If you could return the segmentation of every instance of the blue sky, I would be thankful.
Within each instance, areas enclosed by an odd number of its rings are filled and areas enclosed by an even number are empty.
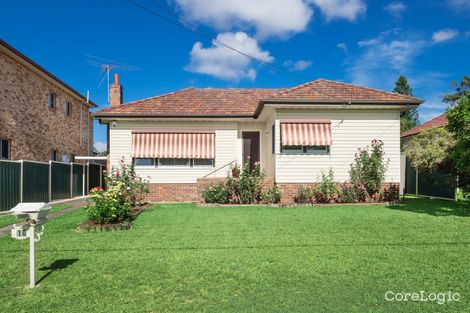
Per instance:
[[[126,102],[156,95],[190,86],[197,87],[286,87],[321,77],[387,90],[393,89],[395,81],[400,74],[407,76],[416,96],[427,100],[420,110],[421,120],[425,121],[443,112],[446,107],[441,101],[441,96],[450,90],[450,81],[460,81],[465,74],[470,74],[470,0],[385,1],[377,0],[220,0],[130,0],[156,12],[164,14],[172,19],[189,21],[203,31],[236,48],[283,70],[279,73],[213,43],[209,40],[171,24],[132,5],[125,0],[105,1],[16,1],[3,2],[0,14],[0,37],[58,76],[83,94],[90,90],[92,100],[102,107],[107,106],[106,87],[97,88],[102,76],[98,68],[87,64],[87,54],[115,60],[138,67],[138,71],[120,73]],[[95,124],[95,144],[102,149],[106,139],[105,128]],[[156,6],[152,1],[167,7],[176,17]]]

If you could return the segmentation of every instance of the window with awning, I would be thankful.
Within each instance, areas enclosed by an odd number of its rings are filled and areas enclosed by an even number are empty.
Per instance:
[[[331,121],[323,121],[281,121],[281,140],[282,146],[331,146],[332,142],[331,129]]]
[[[133,132],[132,155],[135,158],[154,158],[177,159],[214,159],[215,155],[215,132]]]

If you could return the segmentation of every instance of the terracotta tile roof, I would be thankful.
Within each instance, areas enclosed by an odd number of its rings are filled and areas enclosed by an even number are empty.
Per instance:
[[[356,102],[405,103],[418,104],[424,102],[419,99],[388,92],[323,79],[319,79],[314,81],[288,89],[220,88],[189,88],[158,96],[127,103],[120,106],[110,107],[95,112],[95,116],[99,117],[110,116],[131,116],[146,115],[167,117],[168,116],[244,116],[251,117],[255,116],[261,102],[295,100],[317,102],[330,102],[347,101]]]
[[[426,130],[427,130],[440,127],[444,127],[448,123],[446,118],[444,114],[442,114],[437,117],[432,119],[427,122],[422,124],[407,131],[401,134],[401,138],[402,138],[414,135]]]
[[[106,108],[96,112],[97,116],[110,113],[115,114],[152,114],[165,116],[182,115],[245,116],[252,116],[258,106],[260,99],[271,97],[282,89],[265,89],[231,88],[218,89],[212,88],[188,88],[182,90],[158,96],[132,102],[119,106]]]
[[[348,101],[357,102],[365,101],[366,102],[395,102],[422,103],[423,101],[419,99],[391,92],[387,92],[375,89],[340,82],[323,79],[319,79],[279,92],[275,97],[276,99],[297,100],[304,100],[326,102]]]

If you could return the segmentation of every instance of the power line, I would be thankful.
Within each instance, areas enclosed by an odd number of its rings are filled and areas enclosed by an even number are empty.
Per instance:
[[[200,30],[196,25],[187,20],[180,17],[176,14],[164,6],[157,2],[152,0],[147,0],[150,2],[170,14],[183,21],[186,25],[165,16],[145,6],[139,4],[132,0],[125,0],[130,4],[138,8],[162,19],[178,27],[191,32],[199,36],[210,40],[219,45],[231,50],[244,56],[274,71],[279,74],[283,74],[294,80],[298,83],[303,83],[308,80],[298,75],[294,75],[291,73],[281,68],[274,65],[268,63],[260,59],[249,54],[239,50],[229,45],[209,34],[205,32]],[[342,102],[345,102],[345,99],[341,99],[322,90],[318,88],[312,87],[321,93],[328,96],[336,99]],[[190,27],[186,26],[189,25]]]

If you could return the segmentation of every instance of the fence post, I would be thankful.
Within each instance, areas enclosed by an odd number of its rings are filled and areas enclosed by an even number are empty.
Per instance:
[[[103,188],[102,181],[102,166],[100,163],[99,168],[100,168],[99,170],[100,184],[100,188]]]
[[[21,163],[20,168],[20,203],[24,202],[23,201],[23,178],[24,174],[22,173],[24,173],[23,160],[20,160]]]
[[[416,179],[415,186],[416,187],[415,190],[417,196],[419,194],[418,189],[418,178],[419,180],[418,168],[415,168],[415,181]]]
[[[49,164],[49,178],[48,183],[49,191],[48,189],[49,193],[49,202],[53,201],[52,200],[52,182],[51,184],[52,180],[52,162],[50,159]]]
[[[70,165],[70,198],[73,198],[73,162],[71,162]]]
[[[82,195],[85,196],[85,166],[82,162]]]
[[[89,191],[89,183],[90,179],[89,170],[90,164],[91,163],[87,162],[87,175],[86,188],[87,195]]]

